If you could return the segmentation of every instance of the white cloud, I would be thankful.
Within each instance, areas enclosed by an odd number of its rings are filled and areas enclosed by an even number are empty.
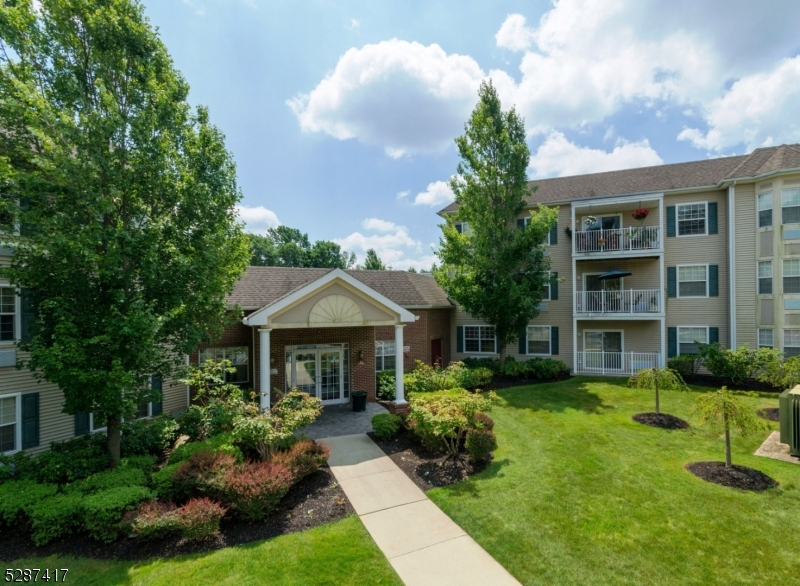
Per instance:
[[[561,132],[552,132],[531,158],[530,163],[534,177],[544,177],[573,175],[632,168],[662,164],[663,161],[646,139],[638,142],[628,142],[620,141],[613,151],[607,152],[603,150],[581,147],[571,142]]]
[[[360,23],[357,19],[353,18],[352,17],[349,24],[345,27],[351,30],[355,30],[359,28],[360,27]]]
[[[397,199],[400,200],[407,198],[410,194],[410,190],[405,190],[398,192],[396,196]]]
[[[368,249],[373,248],[384,263],[391,266],[395,269],[403,269],[413,266],[417,268],[429,268],[432,261],[423,261],[427,257],[423,254],[422,243],[409,235],[405,227],[396,226],[388,233],[377,235],[366,235],[359,232],[355,232],[344,238],[334,239],[343,249],[357,253],[358,263],[363,263]]]
[[[498,47],[505,48],[514,51],[521,51],[529,48],[534,40],[534,35],[532,30],[526,26],[526,20],[524,16],[519,14],[509,14],[494,37]]]
[[[373,230],[383,232],[389,232],[404,227],[396,225],[396,224],[390,221],[383,220],[376,218],[367,218],[362,223],[362,227],[367,230]]]
[[[355,139],[366,144],[382,147],[389,156],[396,158],[416,153],[442,152],[460,132],[477,98],[477,88],[485,74],[472,57],[447,53],[436,44],[425,46],[419,43],[392,39],[348,50],[340,59],[333,72],[328,75],[308,94],[301,94],[287,101],[304,131],[324,133],[339,139]]]
[[[417,194],[414,200],[414,205],[441,206],[446,205],[455,199],[455,195],[447,182],[443,181],[437,181],[428,184],[426,190]]]
[[[281,224],[276,214],[272,211],[262,206],[251,207],[243,205],[236,206],[239,217],[245,224],[247,231],[258,234],[266,234],[268,229],[279,226]]]
[[[696,147],[715,151],[719,151],[744,143],[748,151],[754,148],[774,144],[797,142],[800,138],[800,55],[790,59],[785,59],[771,71],[747,76],[735,82],[725,95],[712,101],[707,107],[708,132],[704,133],[697,128],[685,129],[677,137],[682,140],[689,140]]]

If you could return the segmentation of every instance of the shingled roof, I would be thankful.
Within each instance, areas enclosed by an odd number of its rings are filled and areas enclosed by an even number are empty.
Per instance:
[[[228,298],[229,305],[239,304],[245,310],[259,309],[272,304],[295,291],[327,274],[334,269],[322,268],[299,268],[250,266],[238,281],[233,292]],[[348,274],[402,307],[451,307],[452,305],[444,291],[438,286],[430,274],[416,274],[403,271],[383,271],[347,270]]]
[[[562,202],[587,198],[646,193],[716,186],[728,179],[750,178],[781,169],[791,169],[800,168],[800,144],[755,149],[751,154],[688,162],[574,176],[535,180],[528,183],[538,189],[527,199],[530,204]],[[454,201],[438,213],[443,214],[454,212],[459,208]]]

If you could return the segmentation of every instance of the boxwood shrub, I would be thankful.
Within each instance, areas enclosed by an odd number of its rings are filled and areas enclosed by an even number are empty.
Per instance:
[[[135,509],[137,504],[153,497],[152,491],[142,486],[125,486],[112,488],[98,492],[83,499],[83,507],[85,515],[85,526],[90,536],[99,541],[109,543],[113,541],[119,536],[121,529],[121,522],[125,512]]]
[[[32,480],[16,480],[6,482],[0,486],[0,525],[10,527],[27,520],[33,507],[41,501],[56,494],[58,486],[54,484],[40,484]]]
[[[121,429],[121,455],[126,456],[134,456],[146,454],[159,455],[171,447],[178,436],[179,424],[175,419],[167,415],[163,415],[150,420],[142,419],[124,423]]]
[[[147,478],[145,472],[138,468],[127,466],[121,466],[117,468],[93,474],[87,478],[68,485],[67,492],[79,492],[85,494],[91,494],[112,488],[128,486],[143,486],[147,484]]]
[[[83,515],[83,494],[76,492],[65,494],[58,494],[45,498],[33,506],[30,513],[32,539],[37,546],[42,546],[55,539],[70,535],[80,528]]]

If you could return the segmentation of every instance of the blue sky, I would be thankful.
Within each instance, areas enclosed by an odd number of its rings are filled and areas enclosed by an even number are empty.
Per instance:
[[[374,247],[393,268],[429,268],[439,234],[437,210],[449,202],[448,180],[459,161],[453,143],[474,105],[480,80],[492,78],[506,107],[516,106],[525,118],[532,158],[528,174],[532,179],[700,159],[748,152],[760,146],[800,141],[800,2],[793,0],[625,0],[356,2],[235,0],[144,0],[146,11],[191,86],[190,101],[210,107],[212,121],[223,130],[235,158],[244,199],[240,214],[251,231],[262,232],[279,222],[308,233],[312,239],[333,239],[362,259],[367,248]]]

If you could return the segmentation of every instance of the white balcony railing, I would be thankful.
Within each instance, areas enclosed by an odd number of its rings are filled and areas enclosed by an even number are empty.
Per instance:
[[[580,374],[625,375],[632,375],[644,368],[660,367],[661,358],[659,353],[617,352],[590,351],[590,352],[576,352],[576,364],[575,371]]]
[[[599,253],[618,254],[627,252],[648,250],[661,248],[660,231],[659,226],[645,226],[616,229],[577,231],[573,233],[573,252],[578,253]]]
[[[575,313],[580,314],[590,313],[609,314],[645,314],[662,312],[662,292],[658,289],[646,289],[642,290],[630,289],[631,290],[608,291],[575,291]]]

